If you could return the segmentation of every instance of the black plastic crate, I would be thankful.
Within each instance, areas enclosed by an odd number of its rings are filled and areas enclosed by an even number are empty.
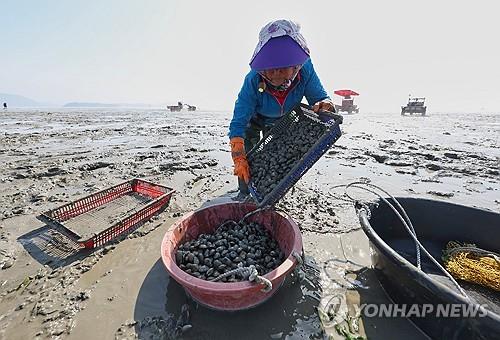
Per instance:
[[[307,120],[316,124],[321,124],[325,130],[312,147],[307,151],[301,157],[282,178],[272,191],[264,195],[258,192],[256,185],[250,179],[249,186],[249,191],[252,197],[260,207],[265,206],[272,206],[287,193],[290,188],[294,185],[338,139],[341,135],[340,125],[342,122],[342,116],[331,112],[322,112],[316,113],[308,106],[304,104],[300,104],[289,113],[279,120],[273,127],[248,153],[247,157],[251,165],[253,159],[258,153],[262,152],[267,145],[274,142],[282,135],[286,133],[293,124],[297,124],[301,120]]]

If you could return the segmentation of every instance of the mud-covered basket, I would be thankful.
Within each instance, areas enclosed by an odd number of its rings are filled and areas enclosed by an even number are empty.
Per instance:
[[[260,207],[265,206],[272,206],[287,193],[290,188],[307,172],[338,139],[341,135],[340,125],[342,122],[342,116],[334,113],[324,111],[317,113],[313,112],[310,107],[304,104],[300,104],[289,113],[279,120],[248,153],[247,156],[250,162],[254,156],[264,151],[265,146],[278,140],[280,136],[287,133],[293,125],[298,123],[303,120],[307,120],[315,124],[321,124],[325,128],[323,133],[318,139],[313,146],[309,148],[295,164],[291,168],[271,191],[265,195],[259,192],[255,184],[251,179],[248,186],[250,194],[255,201]]]
[[[161,212],[168,204],[175,190],[170,188],[141,179],[135,178],[84,197],[43,213],[36,218],[62,233],[82,248],[95,248],[101,246],[123,234],[134,229],[157,213]]]

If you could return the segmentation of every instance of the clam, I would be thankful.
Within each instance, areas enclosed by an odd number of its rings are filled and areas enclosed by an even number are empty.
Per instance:
[[[278,244],[264,227],[255,222],[248,222],[239,224],[235,223],[227,224],[217,228],[213,234],[201,234],[197,239],[184,242],[179,246],[174,258],[178,266],[187,273],[198,278],[206,280],[212,280],[230,270],[251,265],[255,265],[260,275],[264,275],[281,264],[284,256]],[[242,279],[237,275],[233,275],[219,281],[224,282],[236,282]]]

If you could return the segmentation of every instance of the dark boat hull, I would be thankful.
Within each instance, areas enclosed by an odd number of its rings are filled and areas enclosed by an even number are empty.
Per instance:
[[[380,201],[377,207],[372,206],[370,221],[365,214],[360,214],[360,222],[369,239],[372,250],[372,263],[378,278],[390,298],[398,305],[407,304],[432,305],[435,311],[444,306],[453,304],[467,306],[466,300],[451,283],[423,253],[421,256],[423,269],[419,271],[415,265],[415,244],[398,218],[386,204]],[[447,242],[452,240],[471,242],[484,249],[499,252],[500,242],[500,214],[483,210],[438,201],[412,198],[397,198],[408,214],[419,239],[434,257],[441,262],[441,252]],[[475,285],[460,282],[461,285],[475,302],[487,307],[473,316],[438,317],[435,313],[410,317],[411,321],[431,338],[440,339],[500,339],[500,293]]]

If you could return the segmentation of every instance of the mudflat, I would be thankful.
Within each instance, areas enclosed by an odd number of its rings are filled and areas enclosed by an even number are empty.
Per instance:
[[[343,136],[334,145],[279,203],[279,207],[289,213],[302,229],[306,262],[303,278],[290,278],[274,297],[255,309],[234,313],[223,313],[209,310],[191,301],[180,286],[168,276],[160,257],[160,246],[163,235],[182,215],[200,207],[229,200],[236,195],[237,181],[233,175],[227,135],[231,112],[168,112],[164,110],[100,110],[56,109],[1,112],[0,129],[0,339],[50,338],[73,339],[118,339],[180,336],[187,339],[227,339],[300,338],[323,339],[326,334],[341,338],[333,325],[317,314],[327,300],[337,297],[343,301],[341,312],[347,314],[352,306],[361,303],[389,303],[371,269],[369,242],[360,227],[351,202],[345,199],[343,186],[353,181],[364,180],[380,186],[394,195],[432,198],[500,212],[500,114],[484,113],[456,114],[439,113],[412,117],[395,114],[358,114],[346,116],[342,125]],[[80,252],[65,237],[36,219],[40,213],[135,177],[142,178],[177,189],[168,208],[122,240],[93,251]],[[359,319],[351,331],[372,339],[394,337],[420,338],[421,334],[405,319]],[[185,303],[189,308],[191,328],[180,335],[175,326]],[[361,199],[372,200],[368,193],[352,192]]]

